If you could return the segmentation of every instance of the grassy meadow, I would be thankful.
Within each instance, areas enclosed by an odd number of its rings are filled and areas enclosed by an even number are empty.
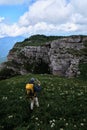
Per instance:
[[[0,81],[0,130],[87,130],[87,82],[86,80],[71,78],[73,79],[69,79],[52,75],[40,74],[37,75],[29,74],[24,76],[19,76],[4,80]],[[29,80],[31,77],[38,78],[41,82],[42,90],[39,94],[39,100],[40,106],[39,108],[35,107],[33,112],[31,113],[29,109],[29,103],[30,103],[26,97],[25,89],[25,85]]]

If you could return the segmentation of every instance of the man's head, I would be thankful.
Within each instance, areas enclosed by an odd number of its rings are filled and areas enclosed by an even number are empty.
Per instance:
[[[35,78],[31,78],[29,82],[32,83],[34,83],[35,82]]]

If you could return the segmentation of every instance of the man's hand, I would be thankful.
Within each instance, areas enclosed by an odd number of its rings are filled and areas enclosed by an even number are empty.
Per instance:
[[[40,86],[40,83],[38,83],[38,86]]]

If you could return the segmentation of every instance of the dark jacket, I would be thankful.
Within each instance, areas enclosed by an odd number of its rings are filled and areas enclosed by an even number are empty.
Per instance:
[[[39,85],[35,86],[34,87],[34,92],[40,92],[42,88],[40,87],[42,86],[37,86]]]

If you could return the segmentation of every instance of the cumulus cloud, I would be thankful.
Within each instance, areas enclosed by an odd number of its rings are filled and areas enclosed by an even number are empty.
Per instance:
[[[1,24],[0,25],[0,37],[7,36],[14,36],[23,35],[24,34],[26,30],[25,29],[27,28],[23,27],[20,28],[16,23],[12,25],[8,25],[3,23]]]
[[[48,33],[54,31],[52,32],[58,33],[62,31],[66,33],[69,31],[69,32],[73,34],[74,31],[78,32],[79,28],[84,27],[83,25],[87,23],[87,14],[86,10],[87,4],[87,0],[81,1],[83,0],[71,0],[68,4],[67,0],[37,0],[29,9],[24,15],[20,17],[19,22],[21,26],[32,26],[33,30],[35,26],[35,30],[39,30],[43,32],[44,32],[45,29]],[[37,29],[36,28],[37,25],[40,25]],[[44,26],[43,27],[43,22],[46,25]]]
[[[17,23],[15,23],[12,25],[6,25],[4,22],[3,26],[0,25],[1,30],[0,31],[1,36],[4,35],[8,35],[12,36],[23,35],[27,36],[35,34],[40,34],[53,35],[57,35],[66,34],[64,35],[71,34],[87,34],[87,14],[86,10],[87,6],[87,0],[72,0],[68,2],[66,1],[68,0],[36,0],[36,2],[35,2],[30,6],[29,7],[28,11],[23,14],[19,19]],[[24,2],[24,0],[21,1]]]
[[[37,23],[38,22],[45,22],[49,24],[51,23],[54,24],[58,24],[66,22],[70,15],[72,11],[71,8],[72,8],[70,4],[67,4],[65,0],[59,1],[61,0],[45,0],[47,1],[43,0],[39,0],[33,4],[29,9],[29,11],[24,14],[20,19],[19,21],[20,21],[24,22],[22,23],[26,25],[26,21],[25,23],[24,20],[27,19],[27,23],[32,24],[32,25]]]

